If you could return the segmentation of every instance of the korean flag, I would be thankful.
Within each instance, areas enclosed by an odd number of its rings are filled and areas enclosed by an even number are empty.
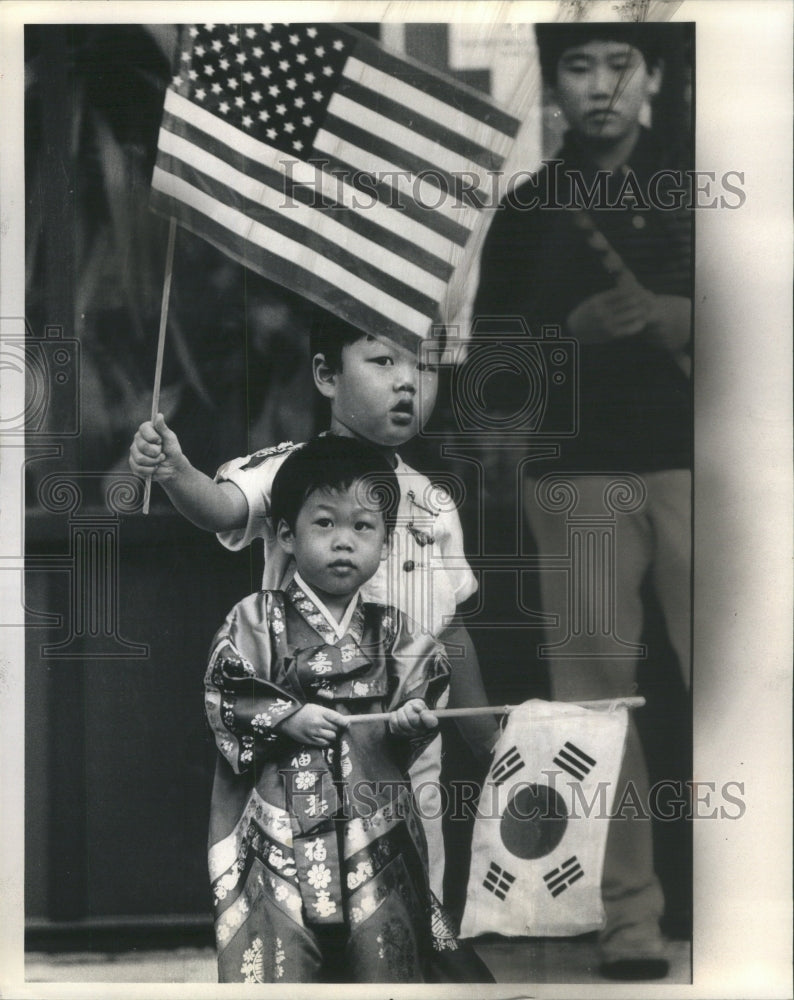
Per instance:
[[[509,715],[482,792],[473,836],[471,869],[461,930],[463,938],[493,932],[509,936],[570,936],[600,928],[604,915],[600,889],[607,833],[628,722],[627,708],[587,709],[576,705],[535,701],[523,703]]]

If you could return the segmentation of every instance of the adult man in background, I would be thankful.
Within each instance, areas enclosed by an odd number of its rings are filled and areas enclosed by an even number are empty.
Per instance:
[[[681,174],[672,149],[642,124],[661,86],[664,67],[661,45],[664,26],[621,23],[537,25],[536,32],[544,78],[570,127],[560,151],[538,174],[510,193],[498,210],[483,251],[480,284],[472,315],[497,333],[500,318],[522,316],[535,336],[547,325],[555,325],[579,342],[579,419],[577,436],[561,441],[558,459],[533,463],[524,484],[524,512],[540,556],[566,552],[567,518],[540,505],[541,474],[552,471],[571,484],[578,514],[605,514],[605,490],[623,475],[638,486],[637,510],[615,516],[615,551],[610,580],[597,582],[599,607],[614,607],[614,629],[595,627],[587,637],[586,652],[547,651],[552,695],[557,701],[613,697],[634,693],[644,618],[644,584],[650,576],[671,644],[688,685],[690,668],[691,466],[691,216],[675,193]],[[613,978],[639,979],[664,977],[668,969],[660,926],[665,901],[654,870],[651,822],[626,810],[624,819],[611,820],[602,886],[607,922],[601,933],[602,973]],[[559,616],[559,628],[548,630],[547,641],[559,644],[570,633],[575,599],[565,573],[546,569],[540,579],[543,611]],[[631,722],[615,800],[620,803],[628,790],[647,805],[648,774],[636,726]]]

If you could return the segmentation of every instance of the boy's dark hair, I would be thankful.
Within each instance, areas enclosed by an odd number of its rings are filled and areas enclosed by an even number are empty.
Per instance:
[[[345,346],[368,336],[366,332],[325,311],[317,311],[310,330],[310,352],[312,359],[318,354],[322,354],[329,369],[334,372],[340,371],[342,367],[342,351]]]
[[[322,354],[329,369],[334,372],[342,371],[342,352],[344,347],[370,335],[342,319],[327,312],[318,310],[312,323],[309,336],[310,346],[310,355],[312,359],[318,354]],[[443,353],[447,339],[446,327],[439,323],[433,325],[432,332],[435,353]]]
[[[657,65],[663,54],[663,26],[638,22],[584,22],[580,23],[540,23],[535,25],[535,34],[538,46],[543,80],[552,86],[556,83],[558,62],[566,50],[586,44],[591,41],[614,41],[631,46],[640,51],[649,71]]]
[[[270,509],[272,524],[276,529],[282,520],[294,531],[299,512],[310,494],[318,490],[339,491],[349,489],[353,483],[360,483],[362,504],[380,510],[384,518],[387,534],[391,533],[395,523],[400,494],[397,476],[385,456],[371,445],[357,439],[335,435],[322,435],[311,440],[291,453],[277,471],[272,487]]]

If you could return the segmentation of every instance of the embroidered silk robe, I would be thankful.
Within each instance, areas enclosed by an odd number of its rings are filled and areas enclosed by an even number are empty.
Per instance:
[[[415,696],[433,707],[447,685],[449,669],[440,646],[428,639],[420,656],[410,622],[396,610],[359,600],[346,634],[339,640],[328,622],[299,584],[293,580],[284,591],[261,591],[236,604],[214,639],[205,679],[205,706],[219,752],[211,804],[209,858],[220,981],[287,982],[318,981],[330,941],[342,944],[348,981],[423,981],[431,949],[431,902],[427,882],[425,845],[406,774],[407,767],[433,735],[410,740],[390,734],[385,721],[353,724],[327,749],[299,744],[278,732],[277,724],[313,700],[347,715],[391,711]]]

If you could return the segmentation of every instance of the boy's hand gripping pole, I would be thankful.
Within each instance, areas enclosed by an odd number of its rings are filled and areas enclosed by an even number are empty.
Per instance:
[[[176,219],[171,216],[166,255],[165,272],[162,299],[155,374],[154,381],[151,417],[151,423],[155,422],[159,408],[159,399],[162,375],[163,360],[172,274],[176,228]],[[146,477],[142,512],[145,516],[149,513],[152,479],[151,475]]]

